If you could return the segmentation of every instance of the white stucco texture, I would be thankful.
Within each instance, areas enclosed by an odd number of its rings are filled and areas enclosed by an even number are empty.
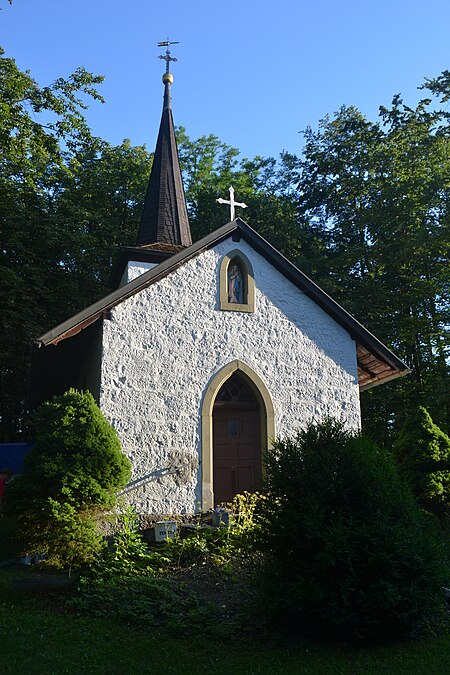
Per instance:
[[[133,261],[129,261],[126,266],[121,280],[119,284],[119,289],[125,285],[145,272],[158,265],[155,263],[141,262]]]
[[[114,308],[110,320],[104,320],[100,407],[120,435],[123,449],[133,463],[133,476],[125,496],[143,514],[190,514],[201,508],[201,414],[203,397],[212,378],[230,362],[239,359],[252,369],[265,383],[274,405],[276,436],[289,436],[310,421],[330,415],[342,420],[351,428],[359,428],[360,415],[355,344],[347,332],[244,241],[236,243],[228,239],[185,263],[167,276],[137,293]],[[219,310],[219,271],[223,255],[239,248],[252,263],[255,282],[255,311],[251,313]]]

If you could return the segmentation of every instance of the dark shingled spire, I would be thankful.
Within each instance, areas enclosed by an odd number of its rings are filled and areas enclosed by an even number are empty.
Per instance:
[[[184,191],[179,163],[171,106],[170,86],[173,81],[173,77],[168,71],[168,60],[167,69],[163,77],[165,88],[163,110],[153,163],[137,240],[137,246],[145,246],[151,244],[170,244],[186,247],[192,244]]]

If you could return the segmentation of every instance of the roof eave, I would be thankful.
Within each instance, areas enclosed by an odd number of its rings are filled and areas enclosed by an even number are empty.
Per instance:
[[[140,290],[163,277],[191,258],[197,255],[211,244],[202,243],[210,239],[211,234],[183,250],[171,256],[160,264],[144,273],[135,279],[109,294],[68,319],[36,339],[37,345],[44,346],[51,344],[57,344],[60,340],[73,334],[72,330],[79,324],[83,324],[81,329],[98,319],[103,312],[112,308],[117,304],[130,297]]]
[[[382,384],[392,381],[396,379],[401,378],[412,373],[412,370],[406,367],[404,370],[398,370],[390,375],[386,376],[382,378],[377,378],[365,384],[359,386],[360,392],[366,391],[375,387]]]

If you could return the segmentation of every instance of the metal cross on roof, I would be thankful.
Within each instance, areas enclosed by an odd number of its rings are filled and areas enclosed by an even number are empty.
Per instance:
[[[226,199],[220,198],[216,199],[217,202],[221,204],[226,204],[230,205],[231,218],[230,219],[232,222],[235,218],[235,207],[247,208],[247,205],[245,203],[241,203],[235,202],[234,197],[234,193],[235,193],[234,189],[231,185],[229,188],[230,198],[229,200],[224,200]]]
[[[170,61],[176,62],[178,60],[175,58],[170,56],[170,52],[169,47],[174,44],[179,44],[179,42],[175,41],[170,41],[168,37],[166,41],[159,42],[157,46],[160,47],[167,47],[167,49],[165,55],[159,55],[159,57],[157,57],[166,61],[166,73],[169,73],[169,65]]]

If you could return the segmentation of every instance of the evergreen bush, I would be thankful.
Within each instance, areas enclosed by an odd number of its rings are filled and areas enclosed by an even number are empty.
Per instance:
[[[394,455],[399,465],[401,475],[408,481],[415,495],[424,508],[440,515],[450,501],[450,439],[433,421],[427,410],[420,406],[416,414],[406,421],[394,445]]]
[[[21,523],[27,553],[45,553],[47,561],[58,566],[71,565],[91,561],[102,547],[102,539],[96,523],[101,513],[114,506],[117,492],[129,481],[131,470],[130,462],[121,451],[120,442],[115,431],[104,417],[89,392],[80,392],[72,389],[61,396],[57,396],[42,405],[36,412],[33,419],[35,444],[25,459],[23,473],[9,483],[5,503],[7,512],[18,517]]]
[[[327,420],[298,433],[296,438],[276,442],[267,459],[267,478],[268,498],[263,504],[264,527],[259,528],[260,545],[268,555],[263,587],[266,609],[274,622],[324,636],[352,640],[381,640],[404,637],[418,631],[443,610],[442,586],[448,581],[444,547],[433,519],[418,508],[409,490],[400,479],[392,458],[361,436],[347,432],[339,422]]]

